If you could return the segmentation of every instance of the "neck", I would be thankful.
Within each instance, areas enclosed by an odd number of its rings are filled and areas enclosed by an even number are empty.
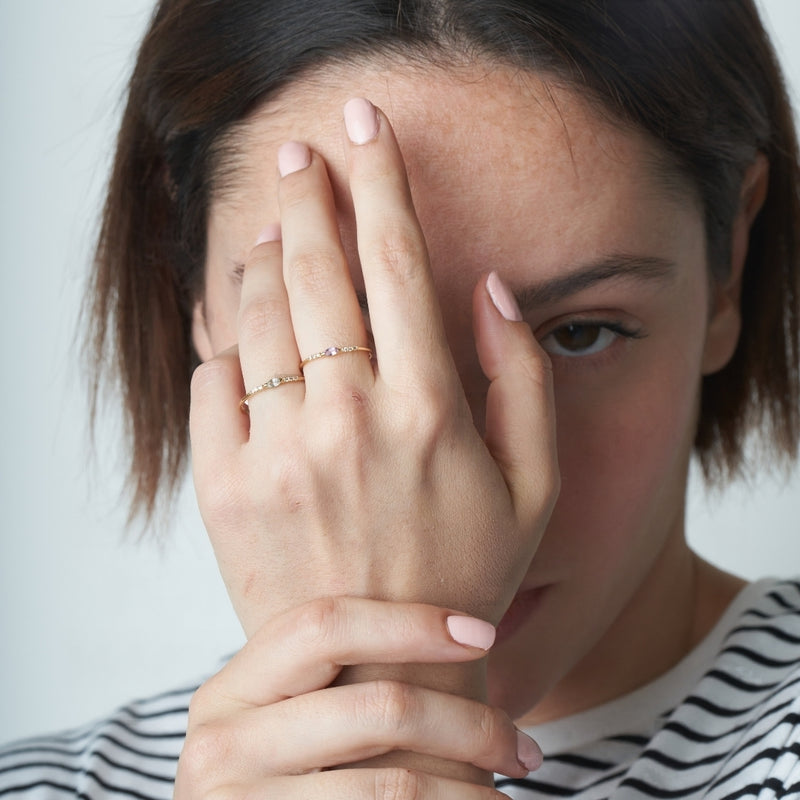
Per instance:
[[[617,619],[600,641],[546,696],[534,709],[519,720],[517,724],[534,725],[568,716],[618,698],[654,680],[675,665],[708,634],[745,582],[717,569],[691,551],[682,534],[670,538],[663,553]]]

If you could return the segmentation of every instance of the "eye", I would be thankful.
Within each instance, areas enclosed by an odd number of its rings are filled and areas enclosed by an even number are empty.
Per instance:
[[[602,352],[614,343],[619,337],[630,338],[638,338],[639,334],[615,323],[588,322],[575,322],[560,326],[545,336],[541,341],[542,347],[551,355],[566,357],[582,357],[589,356]]]

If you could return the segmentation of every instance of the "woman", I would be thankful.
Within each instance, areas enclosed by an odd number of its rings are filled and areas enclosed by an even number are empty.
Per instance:
[[[792,456],[797,448],[797,158],[791,117],[769,47],[750,3],[488,4],[308,4],[302,9],[163,2],[142,48],[123,127],[98,256],[96,343],[102,357],[112,321],[131,415],[138,504],[152,511],[158,485],[178,476],[185,445],[189,374],[199,356],[192,397],[192,442],[198,499],[224,576],[250,644],[196,694],[178,774],[177,796],[247,791],[326,796],[367,794],[483,796],[486,769],[512,776],[525,796],[632,792],[721,797],[762,788],[797,792],[797,587],[749,587],[697,559],[684,542],[683,513],[686,474],[693,447],[711,475],[737,471],[745,432],[758,422],[770,426],[775,453]],[[86,792],[116,785],[104,773],[111,756],[90,746]],[[508,717],[542,737],[550,758],[536,777],[539,753]],[[162,774],[143,778],[152,795]]]

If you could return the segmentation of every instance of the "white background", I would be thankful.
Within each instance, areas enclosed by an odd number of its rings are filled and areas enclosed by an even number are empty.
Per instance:
[[[0,0],[0,411],[0,741],[86,721],[131,698],[172,688],[212,669],[220,657],[234,650],[243,639],[219,578],[189,490],[185,491],[173,530],[161,546],[123,534],[124,509],[119,501],[118,441],[110,423],[101,430],[93,462],[86,438],[86,402],[75,339],[77,316],[122,94],[134,48],[148,20],[152,0]],[[706,502],[696,481],[692,487],[689,520],[690,538],[714,561],[745,576],[800,574],[800,473],[786,483],[761,481]],[[792,84],[800,86],[800,1],[766,0],[762,3]]]

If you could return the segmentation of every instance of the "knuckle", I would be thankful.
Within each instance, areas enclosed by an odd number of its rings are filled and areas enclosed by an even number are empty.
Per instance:
[[[414,410],[414,427],[424,440],[435,440],[440,438],[446,428],[450,415],[449,404],[442,399],[434,388],[427,390],[422,390],[419,403]]]
[[[404,768],[388,768],[375,771],[375,800],[420,800],[423,796],[423,781],[419,773]]]
[[[475,729],[479,732],[481,755],[487,756],[503,748],[514,736],[513,729],[514,727],[509,718],[503,711],[487,706],[480,706],[478,723]]]
[[[420,232],[411,221],[395,220],[385,224],[381,233],[374,244],[374,256],[382,266],[384,270],[394,282],[402,286],[419,278],[421,272],[419,264],[427,259]]]
[[[427,455],[440,445],[454,421],[453,405],[443,397],[437,387],[426,388],[422,386],[415,388],[414,393],[397,403],[393,412],[392,422],[397,436],[407,449],[412,442],[415,449],[421,452],[424,461]]]
[[[201,685],[194,693],[189,703],[187,729],[191,730],[203,724],[211,715],[214,702],[213,678]]]
[[[244,303],[239,313],[238,324],[240,338],[244,341],[258,341],[268,337],[276,328],[286,311],[284,302],[278,298],[261,296],[261,297],[251,299]]]
[[[298,208],[313,199],[317,190],[313,183],[307,180],[308,170],[302,170],[290,176],[292,179],[286,180],[282,180],[280,186],[280,200],[282,209],[282,213]]]
[[[484,706],[480,708],[478,726],[482,740],[487,743],[492,742],[498,733],[498,721],[495,714],[491,708]]]
[[[196,367],[192,375],[190,387],[193,403],[202,402],[206,396],[215,391],[218,385],[229,378],[230,372],[230,366],[228,362],[219,358],[215,358],[202,363]]]
[[[413,688],[406,684],[389,680],[377,680],[372,683],[364,698],[365,712],[364,717],[377,722],[384,730],[392,732],[396,735],[408,727],[415,716],[415,701]]]
[[[323,652],[329,649],[330,644],[336,637],[341,628],[341,620],[343,612],[341,601],[333,597],[322,597],[304,604],[296,610],[296,617],[293,621],[293,626],[300,644],[314,651],[319,651]]]
[[[231,800],[238,795],[231,786],[221,786],[215,788],[204,795],[204,800]],[[245,796],[242,800],[246,800]]]
[[[353,382],[340,379],[335,387],[331,387],[326,398],[326,405],[337,413],[352,414],[360,414],[368,409],[368,396],[362,387]]]
[[[315,491],[313,473],[313,466],[304,458],[297,457],[291,458],[285,457],[280,459],[276,457],[267,470],[269,485],[272,489],[268,495],[274,508],[289,514],[296,514],[314,505]],[[257,504],[263,505],[264,487],[254,487],[258,494],[252,498]]]
[[[187,736],[180,758],[181,770],[184,781],[195,787],[207,786],[216,784],[224,765],[228,762],[230,755],[230,739],[222,729],[214,725],[204,724],[193,729]]]
[[[326,396],[324,409],[319,409],[319,413],[328,415],[331,425],[327,427],[326,435],[337,434],[349,439],[365,431],[365,419],[370,410],[368,397],[362,387],[347,381],[337,381],[336,385],[330,387]]]
[[[554,454],[553,457],[541,459],[534,469],[535,480],[529,484],[535,489],[532,497],[534,506],[533,513],[537,517],[544,512],[552,509],[560,493],[561,487],[561,477],[557,458]]]
[[[370,403],[367,395],[362,388],[345,383],[329,387],[324,404],[313,409],[314,423],[307,431],[309,458],[319,469],[329,469],[332,462],[342,465],[346,464],[360,472],[360,464],[364,463],[373,446],[373,430]]]
[[[329,292],[331,272],[341,265],[342,257],[334,251],[322,248],[306,249],[294,255],[289,266],[288,279],[293,290],[306,294],[323,294],[326,298]]]
[[[555,505],[561,490],[561,485],[562,479],[557,464],[551,464],[547,474],[547,484],[545,489],[544,506],[551,508]]]
[[[540,347],[530,352],[518,359],[516,368],[520,370],[530,382],[538,387],[542,387],[549,390],[553,382],[553,369],[552,362],[547,352]]]
[[[217,464],[213,474],[201,475],[195,474],[196,493],[199,507],[210,530],[226,530],[234,526],[242,518],[243,503],[246,493],[241,476],[235,470],[229,469],[223,458]]]

